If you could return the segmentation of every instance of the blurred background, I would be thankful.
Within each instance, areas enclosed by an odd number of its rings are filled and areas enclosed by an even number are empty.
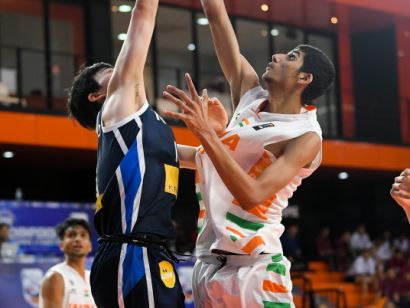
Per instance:
[[[388,195],[394,178],[406,167],[410,167],[410,1],[403,0],[225,0],[226,5],[239,40],[242,52],[261,76],[273,53],[286,52],[299,44],[311,44],[325,51],[334,62],[337,70],[337,79],[334,86],[315,103],[324,135],[323,162],[319,170],[302,185],[291,200],[283,220],[287,230],[282,237],[285,254],[293,260],[294,291],[296,307],[402,307],[410,307],[408,300],[410,293],[409,226],[403,211]],[[95,194],[96,134],[83,129],[67,117],[65,92],[81,65],[101,61],[114,63],[125,37],[134,0],[0,0],[0,222],[9,225],[9,234],[3,242],[9,243],[0,263],[0,295],[10,307],[35,307],[38,289],[30,287],[50,264],[61,258],[52,228],[68,216],[81,216],[92,222]],[[184,72],[190,72],[199,88],[208,88],[211,95],[219,97],[230,115],[229,88],[223,77],[214,52],[207,20],[202,12],[199,0],[160,0],[157,24],[146,67],[145,80],[149,102],[160,112],[169,105],[160,97],[164,87],[169,84],[184,87]],[[178,235],[173,247],[181,253],[194,251],[198,205],[195,198],[194,172],[182,170],[179,198],[173,210],[173,216]],[[166,119],[173,128],[178,142],[183,144],[198,145],[197,141],[181,123]],[[371,273],[364,282],[355,271],[358,258],[374,260]],[[192,305],[189,293],[187,289],[187,305]]]

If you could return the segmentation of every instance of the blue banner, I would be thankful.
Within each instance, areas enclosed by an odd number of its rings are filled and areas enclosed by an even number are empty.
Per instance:
[[[92,223],[95,208],[95,204],[73,203],[39,202],[15,201],[0,201],[0,222],[8,223],[11,227],[10,232],[10,242],[18,247],[18,255],[8,260],[3,258],[3,262],[0,262],[0,307],[26,308],[38,306],[39,295],[41,282],[47,270],[54,265],[62,261],[63,255],[59,248],[55,228],[58,224],[69,218],[81,218],[89,221],[92,232],[92,239],[94,250],[97,246],[97,236]],[[193,262],[182,262],[176,265],[176,269],[185,294],[186,308],[194,308],[192,292],[192,282]],[[87,269],[91,267],[92,258],[88,258]]]
[[[96,248],[96,240],[97,236],[92,223],[93,217],[95,210],[95,204],[74,203],[38,202],[20,201],[0,201],[0,222],[8,223],[11,227],[10,232],[10,240],[19,247],[19,254],[39,256],[63,256],[58,246],[58,241],[55,230],[56,226],[68,218],[82,218],[89,222],[92,232],[92,237],[93,247]]]

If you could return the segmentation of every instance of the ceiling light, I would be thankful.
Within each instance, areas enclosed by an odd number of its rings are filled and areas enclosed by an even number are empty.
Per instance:
[[[261,5],[261,9],[263,12],[267,12],[269,10],[269,6],[267,4],[263,4]]]
[[[111,7],[111,11],[114,13],[118,12],[118,6],[114,5]]]
[[[10,151],[6,151],[4,152],[3,153],[3,158],[10,159],[14,157],[14,152]]]
[[[117,39],[123,41],[127,38],[127,34],[125,33],[120,33],[119,35],[118,33]]]
[[[272,36],[278,36],[280,33],[278,29],[272,29],[270,33],[271,33]]]
[[[198,18],[197,20],[197,24],[203,26],[205,26],[209,24],[209,22],[207,18],[205,17],[201,17],[203,18]]]
[[[194,43],[190,43],[187,47],[187,48],[189,51],[193,51],[196,50],[196,45]]]
[[[118,11],[123,13],[127,13],[132,11],[132,6],[130,5],[121,5],[118,7]]]
[[[341,172],[338,174],[338,178],[341,180],[345,180],[348,179],[349,175],[347,172]]]
[[[330,22],[333,24],[337,24],[338,22],[338,18],[334,16],[332,18],[331,16]]]

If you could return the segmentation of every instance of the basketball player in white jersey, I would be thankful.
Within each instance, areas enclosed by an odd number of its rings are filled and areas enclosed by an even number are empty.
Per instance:
[[[208,103],[206,92],[199,98],[189,76],[187,77],[191,98],[179,89],[169,86],[163,96],[182,108],[183,113],[166,112],[169,116],[182,120],[199,139],[203,147],[196,156],[196,164],[199,175],[200,198],[202,227],[197,242],[197,261],[194,272],[193,287],[196,307],[294,307],[291,291],[290,263],[283,255],[279,238],[284,230],[281,220],[282,210],[288,205],[288,200],[304,178],[308,177],[319,165],[321,158],[321,130],[316,118],[316,110],[310,103],[325,92],[333,82],[335,71],[332,63],[322,51],[307,45],[300,45],[286,54],[274,54],[262,77],[268,90],[262,89],[257,73],[241,54],[237,40],[222,0],[201,0],[209,21],[214,43],[219,61],[231,88],[231,94],[235,112],[225,132],[217,135],[210,125],[207,111]]]
[[[87,255],[91,252],[92,247],[91,242],[91,233],[89,225],[85,220],[72,218],[65,221],[56,228],[57,235],[60,240],[60,248],[64,253],[65,261],[54,266],[48,270],[42,283],[40,294],[40,308],[70,308],[74,307],[91,308],[96,308],[92,295],[89,278],[90,274],[85,268],[86,260]]]
[[[401,206],[405,212],[410,223],[410,168],[406,168],[400,175],[401,176],[396,177],[391,189],[391,195],[393,199],[397,202],[397,204]]]

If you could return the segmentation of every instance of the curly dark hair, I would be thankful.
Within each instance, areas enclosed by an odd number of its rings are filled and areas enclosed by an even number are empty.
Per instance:
[[[306,87],[302,93],[302,104],[308,104],[325,93],[329,89],[333,83],[335,78],[335,70],[334,66],[332,62],[326,54],[321,50],[315,47],[308,45],[300,45],[296,48],[304,52],[304,59],[303,64],[299,70],[301,72],[309,73],[313,75],[313,81]]]
[[[68,94],[67,106],[68,112],[70,117],[74,117],[82,126],[88,129],[95,129],[97,116],[102,106],[96,103],[91,103],[88,98],[89,94],[99,90],[101,86],[94,78],[97,73],[103,69],[112,68],[112,65],[104,62],[99,62],[81,69],[74,79],[71,87],[67,90]]]
[[[70,218],[60,224],[56,227],[56,231],[57,237],[61,240],[63,240],[66,232],[68,228],[72,227],[79,226],[83,227],[87,232],[91,240],[91,231],[90,226],[87,221],[83,220],[85,219]]]

